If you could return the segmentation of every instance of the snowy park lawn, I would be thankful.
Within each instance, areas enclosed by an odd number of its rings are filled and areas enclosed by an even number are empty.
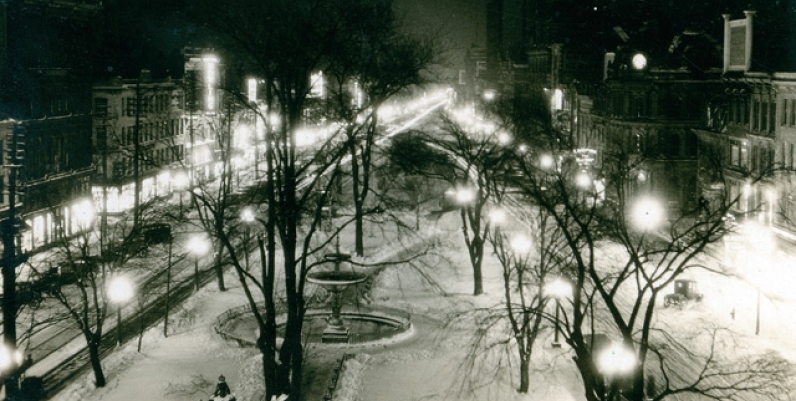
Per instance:
[[[412,315],[413,330],[398,341],[388,341],[364,348],[323,345],[308,345],[306,356],[307,364],[303,400],[320,400],[327,388],[331,370],[345,353],[354,354],[345,364],[337,385],[334,401],[467,400],[584,400],[583,390],[566,345],[561,349],[551,348],[549,332],[537,340],[532,370],[531,391],[527,394],[518,394],[517,368],[497,368],[508,364],[507,360],[498,361],[495,355],[476,355],[475,363],[466,363],[475,326],[466,320],[453,323],[447,318],[451,312],[476,307],[493,306],[501,301],[502,289],[497,262],[487,255],[484,265],[484,295],[473,298],[470,264],[460,236],[456,216],[442,218],[434,225],[427,227],[426,238],[437,238],[442,243],[424,259],[424,268],[416,264],[391,266],[381,272],[374,282],[371,295],[375,304],[404,310]],[[218,376],[223,373],[239,401],[259,401],[263,399],[262,364],[258,351],[223,340],[213,329],[214,320],[225,311],[246,303],[242,290],[230,272],[227,276],[228,291],[219,292],[214,284],[207,285],[182,306],[180,324],[164,339],[162,325],[145,332],[141,353],[136,352],[136,341],[126,344],[103,362],[109,385],[96,389],[92,384],[93,374],[88,374],[51,399],[59,401],[114,401],[151,400],[187,401],[209,400]],[[793,357],[794,344],[789,333],[772,327],[773,321],[769,320],[766,336],[747,338],[747,344],[761,344],[765,347],[782,346],[785,357]],[[727,306],[709,298],[715,291],[707,289],[708,302],[693,311],[682,311],[684,316],[708,314],[715,308]],[[750,323],[748,308],[739,308],[735,322],[738,326]],[[381,238],[369,237],[370,249],[387,246]],[[672,316],[673,311],[667,309],[660,317]],[[763,319],[774,319],[771,312],[766,312]],[[725,323],[734,324],[721,312]],[[374,252],[384,257],[386,251]],[[685,320],[675,316],[672,321]]]

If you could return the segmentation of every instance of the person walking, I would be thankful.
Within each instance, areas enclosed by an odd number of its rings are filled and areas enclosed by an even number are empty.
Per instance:
[[[231,390],[225,379],[225,375],[220,375],[214,393],[214,399],[217,400],[234,401],[235,397],[232,395]]]

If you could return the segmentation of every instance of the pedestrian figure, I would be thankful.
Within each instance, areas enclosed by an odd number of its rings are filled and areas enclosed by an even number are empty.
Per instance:
[[[735,320],[735,308],[733,308],[730,313],[732,320]]]
[[[231,393],[230,386],[226,383],[224,375],[220,375],[214,392],[214,396],[216,400],[234,401],[235,397]]]

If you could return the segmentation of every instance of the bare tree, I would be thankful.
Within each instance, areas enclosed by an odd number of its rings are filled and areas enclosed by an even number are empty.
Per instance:
[[[479,295],[483,293],[482,267],[487,236],[490,231],[491,223],[486,217],[487,206],[499,188],[504,188],[501,181],[508,167],[507,149],[501,141],[501,132],[488,128],[484,133],[468,129],[448,115],[441,114],[440,131],[426,134],[424,138],[430,149],[438,154],[432,160],[445,165],[444,169],[437,166],[427,170],[426,174],[440,174],[450,187],[444,200],[446,209],[457,209],[461,217],[463,238],[467,247],[473,273],[473,295]]]
[[[213,234],[222,245],[243,287],[260,330],[257,345],[262,355],[267,400],[278,394],[289,394],[290,399],[300,399],[304,357],[301,331],[307,303],[305,297],[307,275],[320,259],[318,255],[347,222],[337,221],[329,234],[319,230],[326,218],[324,210],[339,170],[337,166],[346,152],[336,139],[339,133],[332,133],[327,140],[309,147],[297,146],[297,133],[309,122],[308,117],[322,111],[315,108],[311,96],[311,76],[318,71],[327,68],[341,43],[346,40],[344,27],[345,17],[336,12],[342,8],[339,2],[307,0],[290,2],[237,0],[227,4],[221,11],[213,1],[196,5],[214,10],[210,24],[228,39],[237,57],[255,75],[262,78],[264,92],[263,109],[255,109],[266,123],[265,176],[263,182],[246,190],[244,197],[251,195],[258,199],[255,223],[265,233],[259,238],[260,270],[247,269],[237,249],[236,235],[244,230],[244,223],[240,219],[211,217]],[[285,315],[284,342],[277,348],[276,318],[277,311]],[[272,112],[280,116],[278,125],[269,117]],[[223,210],[230,218],[234,206]],[[277,267],[277,252],[281,257],[281,267]]]
[[[331,113],[330,117],[345,124],[345,141],[350,157],[350,172],[355,219],[355,253],[360,256],[364,255],[363,227],[366,199],[372,190],[371,179],[375,144],[381,132],[379,110],[392,97],[424,82],[422,72],[436,59],[435,45],[431,39],[418,39],[400,32],[391,1],[386,0],[370,1],[357,0],[340,4],[338,12],[343,18],[340,22],[342,30],[341,35],[347,39],[338,45],[325,72],[331,81],[329,99]]]
[[[83,216],[77,215],[73,221],[67,221],[59,227],[52,259],[29,265],[34,282],[39,283],[40,306],[37,310],[35,324],[41,328],[68,322],[76,327],[85,339],[95,383],[99,388],[107,384],[101,363],[101,345],[106,332],[106,324],[114,309],[123,305],[112,306],[112,295],[108,287],[114,278],[129,274],[129,266],[134,259],[150,249],[148,240],[142,235],[129,235],[134,229],[133,222],[122,219],[105,232],[93,230],[94,224],[93,213],[86,210]],[[147,296],[146,288],[136,289],[136,295],[142,304]],[[154,209],[142,208],[141,214],[153,221],[156,217],[150,214]],[[154,266],[150,271],[144,270],[146,275],[153,274],[163,266]],[[98,255],[96,251],[100,243],[106,245]],[[106,236],[100,240],[99,235]],[[135,277],[127,277],[132,281]]]
[[[575,364],[581,375],[588,400],[616,399],[620,391],[627,400],[642,400],[646,396],[658,399],[684,392],[710,396],[721,393],[729,398],[751,393],[774,398],[776,391],[762,391],[762,386],[747,386],[740,380],[752,365],[761,367],[759,381],[784,380],[789,374],[784,365],[765,354],[745,361],[720,361],[713,352],[691,352],[699,357],[685,359],[696,365],[691,375],[683,374],[684,366],[667,363],[677,358],[675,349],[683,349],[689,341],[658,325],[655,312],[666,289],[687,272],[707,267],[699,264],[698,257],[730,230],[723,218],[738,199],[724,194],[710,203],[704,201],[664,220],[665,208],[644,202],[646,193],[636,187],[638,167],[649,161],[645,156],[617,144],[610,147],[601,166],[604,179],[577,180],[584,171],[579,165],[562,163],[545,168],[544,156],[560,161],[571,158],[571,150],[561,146],[554,134],[546,136],[549,145],[546,150],[517,155],[517,167],[524,174],[513,184],[523,196],[549,215],[565,240],[566,249],[559,251],[572,257],[563,272],[571,277],[573,288],[572,300],[563,333],[575,354]],[[616,338],[618,345],[634,356],[629,371],[619,373],[607,371],[598,362],[604,347],[595,347],[593,340],[597,334]],[[646,218],[658,218],[654,228]],[[716,349],[712,342],[707,351]],[[606,257],[607,248],[614,253]]]

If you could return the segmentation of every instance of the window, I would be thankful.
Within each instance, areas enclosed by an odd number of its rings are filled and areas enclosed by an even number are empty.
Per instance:
[[[150,107],[150,98],[145,96],[140,96],[139,101],[140,99],[140,104],[141,112],[139,113],[143,114],[146,113],[151,112]]]
[[[766,131],[770,134],[775,133],[776,117],[776,102],[767,102],[766,104],[768,107],[767,127]]]
[[[749,158],[748,149],[746,145],[740,141],[734,140],[730,142],[730,162],[731,166],[746,168],[748,168],[749,164]]]
[[[485,61],[477,61],[476,64],[476,77],[478,77],[483,76],[487,69],[487,65]]]
[[[788,111],[789,99],[783,99],[782,107],[781,112],[781,121],[780,125],[784,126],[787,125],[788,121]]]
[[[126,107],[126,115],[129,116],[135,116],[136,114],[136,99],[132,97],[129,97],[125,99]]]
[[[751,124],[750,129],[756,131],[760,131],[760,120],[759,116],[760,108],[760,100],[753,100],[752,107]]]
[[[100,117],[106,117],[108,113],[108,99],[106,98],[95,98],[95,105],[94,112],[95,116]]]
[[[792,126],[796,125],[796,99],[791,99],[790,106],[790,115],[789,122],[790,126]]]
[[[117,161],[113,161],[113,177],[117,178],[124,177],[125,173],[125,160],[121,160]]]
[[[100,126],[96,128],[96,145],[98,150],[103,150],[107,149],[107,126]]]

